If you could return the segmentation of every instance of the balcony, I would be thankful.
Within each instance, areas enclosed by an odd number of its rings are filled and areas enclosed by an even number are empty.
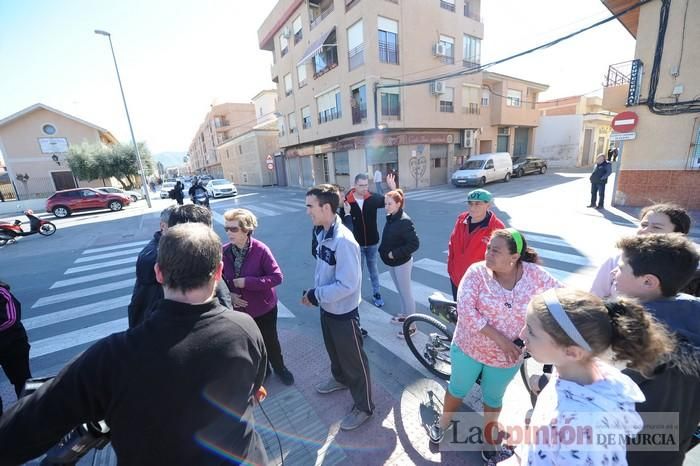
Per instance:
[[[476,21],[481,21],[480,15],[478,13],[471,5],[470,2],[465,2],[464,7],[463,13],[465,17],[468,17]]]
[[[446,10],[453,12],[455,12],[455,6],[454,2],[450,2],[442,0],[440,0],[440,7]]]
[[[360,45],[352,49],[348,52],[349,70],[352,70],[364,64],[364,44],[360,44]]]
[[[333,12],[334,8],[334,4],[332,0],[309,0],[309,7],[310,29],[312,30],[326,18],[329,14]]]
[[[610,65],[605,79],[605,83],[603,95],[603,108],[615,112],[620,112],[625,111],[628,104],[628,100],[630,92],[630,85],[633,80],[632,75],[633,61],[627,61]]]
[[[605,87],[610,87],[626,85],[630,85],[630,77],[633,60],[610,65],[606,77],[606,82]]]
[[[475,115],[479,115],[480,113],[480,105],[477,103],[468,103],[467,105],[462,107],[462,113],[466,114]]]
[[[352,108],[352,123],[353,125],[360,124],[367,118],[367,111],[366,104],[365,106],[355,107]]]
[[[321,124],[341,118],[342,114],[338,108],[331,108],[318,113],[318,120],[319,124]]]
[[[380,40],[378,43],[379,53],[380,62],[384,63],[395,64],[399,64],[399,53],[397,44],[383,41]]]

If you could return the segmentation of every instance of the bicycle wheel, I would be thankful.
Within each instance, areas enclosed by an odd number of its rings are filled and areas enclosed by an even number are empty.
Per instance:
[[[544,366],[536,361],[531,356],[524,359],[519,372],[523,383],[529,395],[532,406],[534,407],[537,399],[537,395],[531,388],[530,378],[539,380],[544,372],[543,368]],[[534,379],[532,383],[538,383]]]
[[[50,222],[46,222],[40,226],[39,232],[41,235],[48,236],[52,235],[56,230],[56,228],[54,224]]]
[[[406,341],[412,353],[421,364],[433,374],[444,380],[448,380],[451,375],[451,364],[450,349],[452,338],[452,334],[443,323],[432,317],[422,314],[414,314],[407,317],[402,326]],[[410,331],[413,327],[416,331]]]

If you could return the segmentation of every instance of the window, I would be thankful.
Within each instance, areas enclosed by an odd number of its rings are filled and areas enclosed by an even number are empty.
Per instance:
[[[279,36],[280,48],[280,57],[283,57],[287,54],[288,50],[288,40],[284,32]]]
[[[308,2],[309,7],[310,29],[312,29],[317,26],[320,22],[332,12],[334,7],[334,3],[333,0],[312,0]]]
[[[341,117],[341,113],[340,90],[337,88],[316,97],[316,100],[318,112],[318,120],[319,124],[325,123],[337,119]]]
[[[440,7],[449,11],[454,12],[455,10],[455,0],[439,0],[440,2]]]
[[[335,175],[346,176],[350,176],[348,151],[344,151],[340,152],[334,152],[334,163]]]
[[[280,137],[281,137],[285,136],[286,132],[285,131],[285,124],[284,119],[283,117],[279,117],[278,120],[278,133]]]
[[[378,41],[380,62],[384,63],[397,64],[399,63],[398,39],[398,22],[393,20],[381,17],[378,17]]]
[[[490,98],[490,93],[488,90],[484,89],[483,91],[482,89],[481,106],[483,107],[487,107],[489,106]]]
[[[297,44],[303,37],[301,16],[298,16],[293,22],[292,28],[293,30],[294,40],[294,44]]]
[[[307,106],[301,109],[302,119],[302,127],[303,129],[307,129],[311,127],[312,126],[310,108],[311,107]]]
[[[293,134],[297,132],[296,116],[294,112],[293,112],[288,115],[288,120],[289,134]]]
[[[520,107],[522,99],[522,92],[518,90],[508,89],[506,99],[506,105],[513,107]]]
[[[297,79],[299,88],[301,88],[306,85],[306,62],[303,63],[298,65],[297,68]]]
[[[284,76],[285,97],[286,96],[290,96],[293,91],[292,75],[289,73],[285,75]]]
[[[362,120],[367,118],[366,87],[364,83],[356,85],[351,88],[351,102],[352,124],[358,124],[362,123]]]
[[[439,41],[438,43],[444,48],[444,52],[440,56],[441,62],[448,64],[454,64],[454,39],[448,36],[440,35]]]
[[[463,113],[477,115],[480,113],[480,109],[479,102],[482,94],[482,90],[479,86],[464,84],[462,91],[463,95],[462,97]]]
[[[54,125],[50,124],[44,124],[42,127],[42,132],[45,134],[50,136],[55,134],[56,133],[56,129]]]
[[[463,66],[468,68],[472,68],[480,66],[481,40],[479,38],[465,34],[463,37]]]
[[[442,94],[440,94],[440,112],[448,112],[450,113],[454,111],[454,107],[453,103],[454,99],[454,88],[450,87],[445,87],[445,92]]]
[[[477,21],[479,21],[479,15],[475,8],[473,8],[472,1],[470,0],[465,0],[464,3],[464,16],[467,17],[471,18]]]
[[[314,79],[336,67],[338,63],[337,50],[337,42],[335,30],[328,36],[325,43],[313,57],[314,71]],[[325,45],[326,43],[333,45]]]
[[[396,87],[391,88],[380,88],[379,91],[381,103],[381,114],[384,116],[395,117],[395,119],[400,119],[400,88]],[[389,84],[398,83],[398,81],[386,81],[381,84]]]
[[[484,169],[492,169],[494,168],[494,164],[493,160],[489,159],[484,167]]]
[[[354,24],[347,30],[348,42],[348,48],[349,68],[351,71],[364,63],[363,27],[363,21],[361,20]]]

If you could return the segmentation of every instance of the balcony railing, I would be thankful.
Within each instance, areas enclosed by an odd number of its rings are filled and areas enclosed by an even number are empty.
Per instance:
[[[310,24],[310,29],[313,29],[329,15],[334,10],[334,6],[331,2],[330,5],[326,10],[321,11],[319,15],[311,19]]]
[[[454,57],[452,56],[440,56],[440,61],[445,64],[454,64]]]
[[[348,53],[349,65],[349,69],[352,70],[364,64],[364,44],[360,44],[360,45],[352,49]]]
[[[476,68],[480,67],[480,61],[472,58],[473,59],[463,59],[463,67],[467,68],[468,69]]]
[[[331,121],[338,119],[342,116],[341,111],[337,108],[332,108],[318,113],[318,120],[319,124],[325,123]]]
[[[354,107],[351,112],[352,114],[352,124],[361,124],[363,120],[367,118],[367,110],[366,106],[363,106],[359,107]]]
[[[620,86],[630,84],[630,77],[633,60],[625,62],[617,63],[609,66],[608,72],[606,78],[606,82],[605,87],[609,87]]]
[[[477,103],[468,103],[467,105],[462,107],[462,109],[463,113],[467,114],[478,115],[480,114],[480,105]]]
[[[311,118],[309,117],[307,117],[302,120],[302,127],[303,129],[307,129],[311,127]]]
[[[450,113],[454,112],[454,107],[453,102],[449,101],[440,101],[440,112],[446,112]]]
[[[314,73],[314,79],[318,78],[324,74],[337,67],[339,63],[332,62],[334,63],[329,63],[323,68],[319,70]]]
[[[454,12],[455,12],[455,4],[442,0],[440,0],[440,7],[449,11]]]
[[[399,52],[397,44],[390,43],[382,41],[379,41],[378,45],[379,51],[379,56],[381,63],[399,64]]]

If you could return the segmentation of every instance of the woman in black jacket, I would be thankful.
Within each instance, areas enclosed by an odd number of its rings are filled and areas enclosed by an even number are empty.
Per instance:
[[[412,220],[403,210],[405,199],[402,189],[397,189],[389,192],[385,195],[385,206],[387,214],[387,218],[379,248],[379,253],[382,260],[389,268],[391,276],[400,297],[401,312],[391,320],[395,323],[402,323],[407,316],[415,312],[415,304],[412,293],[411,284],[411,274],[413,263],[412,254],[419,248],[419,240]],[[398,335],[402,339],[404,335],[401,330]],[[415,328],[411,328],[411,332],[415,332]]]
[[[0,364],[9,380],[13,384],[17,397],[22,391],[27,379],[32,378],[29,364],[29,354],[30,346],[25,329],[21,322],[21,304],[10,291],[10,286],[0,280]],[[2,401],[0,397],[0,416],[2,413]]]

